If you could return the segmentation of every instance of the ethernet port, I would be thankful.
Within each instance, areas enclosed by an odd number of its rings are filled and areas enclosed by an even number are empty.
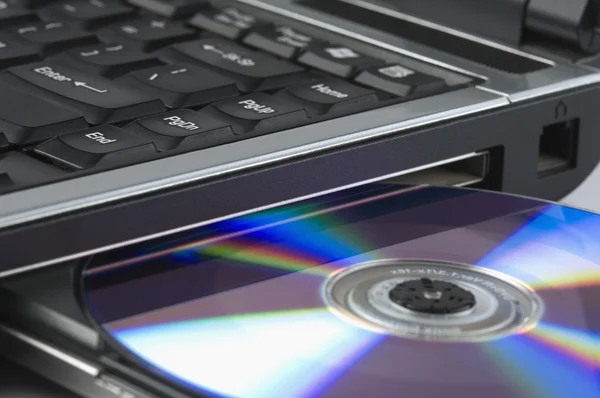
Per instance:
[[[538,165],[537,171],[540,178],[546,177],[557,174],[576,167],[577,144],[579,127],[579,119],[572,119],[567,121],[555,123],[545,127],[540,138]]]

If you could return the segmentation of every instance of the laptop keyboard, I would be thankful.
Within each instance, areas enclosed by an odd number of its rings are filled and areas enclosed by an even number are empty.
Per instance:
[[[67,178],[225,144],[461,88],[470,83],[468,78],[455,84],[424,70],[383,59],[377,51],[367,52],[325,39],[231,6],[217,7],[205,0],[81,0],[59,1],[37,0],[0,0],[0,192],[8,192]]]

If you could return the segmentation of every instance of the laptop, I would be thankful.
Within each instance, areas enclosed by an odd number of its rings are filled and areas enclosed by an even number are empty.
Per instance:
[[[231,0],[227,1],[177,0],[0,0],[0,277],[52,265],[165,233],[192,228],[220,218],[377,181],[468,186],[557,200],[580,184],[600,160],[600,112],[598,11],[593,1],[569,0],[568,7],[548,0],[457,0]]]

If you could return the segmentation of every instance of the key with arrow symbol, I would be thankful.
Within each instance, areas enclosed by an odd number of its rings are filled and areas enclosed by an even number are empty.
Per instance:
[[[94,87],[90,86],[86,83],[85,82],[75,81],[74,84],[76,87],[80,87],[99,93],[104,93],[108,92],[108,90],[104,90],[98,89]]]
[[[210,51],[223,55],[225,54],[225,52],[212,45],[208,44],[204,44],[202,48],[206,51]]]
[[[85,52],[80,52],[80,55],[83,57],[95,56],[100,54],[100,51],[98,50],[94,50],[92,51]]]
[[[130,87],[118,82],[95,75],[56,60],[35,63],[8,69],[6,74],[0,75],[0,85],[10,85],[15,86],[21,91],[30,93],[37,97],[55,102],[83,116],[90,124],[99,124],[126,121],[152,114],[163,112],[165,108],[158,96],[134,87]]]
[[[204,38],[198,40],[179,43],[175,44],[162,54],[163,59],[172,64],[190,64],[190,60],[195,64],[206,65],[235,80],[242,91],[253,91],[268,90],[294,84],[299,84],[312,79],[311,75],[302,67],[260,52],[254,51],[227,40],[218,38]]]
[[[244,57],[239,54],[235,52],[226,52],[218,48],[213,45],[207,44],[203,44],[203,50],[213,52],[220,55],[222,59],[237,63],[238,65],[246,67],[250,67],[255,66],[255,62],[250,58]]]

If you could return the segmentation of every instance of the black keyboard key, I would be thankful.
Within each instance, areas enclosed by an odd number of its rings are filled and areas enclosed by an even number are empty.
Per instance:
[[[222,9],[209,7],[201,11],[192,18],[189,22],[190,25],[203,30],[212,32],[231,39],[238,39],[242,37],[259,23],[256,17],[233,7],[222,8]]]
[[[33,62],[39,60],[38,52],[36,48],[34,47],[24,45],[14,38],[4,34],[0,34],[0,69],[4,69],[13,66]]]
[[[155,18],[157,19],[140,19],[112,25],[98,31],[98,35],[103,41],[108,42],[126,43],[127,45],[136,47],[145,51],[153,51],[161,47],[168,45],[178,41],[183,41],[194,38],[197,33],[193,30],[185,27],[181,24],[176,22]]]
[[[32,94],[20,91],[7,86],[0,86],[0,129],[11,144],[22,145],[42,141],[61,134],[86,128],[89,126],[82,116],[70,110],[64,108],[56,104],[45,101]]]
[[[6,1],[17,6],[21,7],[34,9],[49,5],[50,4],[56,1],[57,0],[4,0]]]
[[[370,68],[364,71],[357,76],[356,81],[367,86],[375,88],[392,94],[401,97],[430,95],[446,88],[446,84],[444,80],[440,78],[420,73],[411,69],[396,64],[390,66]]]
[[[32,24],[9,29],[8,32],[21,40],[27,45],[34,47],[44,57],[52,53],[66,50],[71,48],[96,43],[97,39],[92,33],[85,31],[72,22],[50,22],[46,23]]]
[[[155,14],[170,18],[183,18],[191,15],[199,10],[208,3],[208,0],[128,0],[129,3],[135,6],[140,7]]]
[[[0,0],[0,27],[4,28],[15,25],[38,21],[38,17],[33,11],[13,4],[9,2],[4,0]]]
[[[304,54],[299,57],[298,61],[302,64],[342,77],[346,78],[354,76],[359,70],[374,66],[384,65],[384,61],[367,56],[360,53],[351,48],[343,46],[319,42],[313,42],[308,48]]]
[[[0,133],[0,153],[9,149],[10,144],[8,140],[3,133]]]
[[[315,116],[328,113],[333,114],[338,114],[354,112],[358,112],[377,105],[378,99],[374,91],[351,84],[339,79],[328,79],[306,84],[289,87],[276,95],[298,104],[306,108],[310,116]]]
[[[0,153],[0,193],[11,190],[39,184],[60,178],[69,173],[59,168],[51,165],[18,152],[12,151]]]
[[[112,166],[136,163],[151,159],[157,155],[155,146],[150,140],[110,125],[106,125],[61,136],[45,142],[35,147],[35,152],[69,168],[80,169],[85,169],[98,166]]]
[[[244,43],[246,44],[287,59],[295,58],[298,54],[305,50],[315,39],[288,26],[265,25],[255,29],[244,38]]]
[[[305,111],[302,107],[292,104],[270,95],[262,93],[256,93],[233,99],[222,101],[204,109],[203,112],[207,112],[212,116],[231,124],[236,134],[259,133],[278,131],[294,127],[306,123],[308,117]]]
[[[231,142],[236,140],[236,136],[228,123],[211,117],[205,113],[183,109],[138,120],[124,127],[126,129],[153,141],[156,146],[160,151],[164,151],[176,149],[181,150],[193,150],[206,148]]]
[[[56,57],[56,61],[68,65],[81,68],[87,72],[96,73],[108,77],[114,77],[126,74],[132,71],[154,67],[162,64],[157,58],[152,55],[133,49],[128,48],[120,43],[115,45],[98,45],[90,46],[68,51]]]
[[[165,109],[159,99],[152,95],[132,87],[123,87],[119,83],[50,61],[36,63],[9,69],[5,76],[0,77],[0,81],[14,86],[60,104],[81,114],[92,124],[101,124],[107,122],[122,122],[161,112]]]
[[[149,91],[159,97],[168,108],[177,108],[198,106],[240,95],[236,84],[233,80],[209,70],[191,66],[166,65],[160,67],[134,72],[123,78],[123,81]]]
[[[239,83],[239,87],[244,91],[267,90],[286,86],[309,79],[309,76],[303,68],[286,61],[280,60],[266,54],[249,50],[224,39],[214,38],[207,38],[194,41],[176,44],[172,46],[172,53],[165,56],[169,58],[173,54],[175,62],[195,62],[209,67],[231,77]]]
[[[38,13],[43,20],[50,21],[73,21],[88,29],[95,28],[101,25],[129,17],[133,14],[134,10],[113,0],[67,0],[52,4],[39,10]]]
[[[0,191],[1,191],[5,188],[7,188],[13,185],[13,182],[7,172],[0,172]]]

